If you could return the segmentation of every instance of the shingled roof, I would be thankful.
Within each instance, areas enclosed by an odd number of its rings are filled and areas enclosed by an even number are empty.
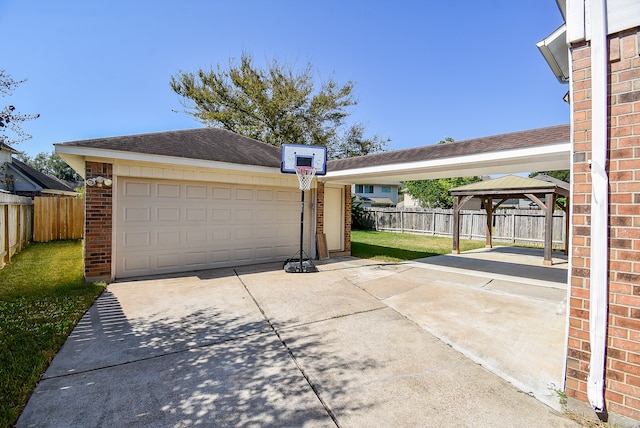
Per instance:
[[[45,190],[52,190],[66,192],[74,192],[74,189],[69,185],[56,177],[45,174],[14,158],[13,158],[10,166],[20,172]]]
[[[459,141],[454,143],[430,145],[363,156],[329,161],[327,165],[327,171],[336,171],[379,166],[409,162],[439,159],[466,155],[471,153],[476,154],[547,145],[558,143],[565,143],[570,141],[570,129],[569,124],[549,127]]]
[[[280,168],[281,152],[280,148],[243,136],[233,132],[217,128],[200,128],[198,129],[182,130],[85,140],[61,143],[56,146],[69,147],[77,147],[128,152],[144,154],[157,155],[231,163]]]

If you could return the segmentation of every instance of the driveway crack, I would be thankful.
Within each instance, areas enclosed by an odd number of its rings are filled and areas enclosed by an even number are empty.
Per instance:
[[[298,370],[304,378],[314,393],[329,416],[337,427],[340,428],[341,426],[338,421],[336,416],[328,404],[322,397],[318,389],[311,380],[290,348],[286,343],[265,312],[247,286],[238,272],[234,269],[234,273],[260,312],[272,331],[276,336],[294,363]]]

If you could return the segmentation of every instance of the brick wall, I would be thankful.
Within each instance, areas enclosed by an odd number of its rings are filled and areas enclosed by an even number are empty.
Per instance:
[[[87,186],[85,197],[85,211],[86,215],[85,224],[84,253],[84,273],[87,281],[107,281],[111,279],[112,252],[112,226],[113,222],[112,197],[113,186]],[[112,179],[112,165],[107,163],[91,162],[86,162],[86,179],[100,177]]]
[[[640,421],[640,55],[640,28],[631,30],[609,36],[609,105],[608,168],[610,188],[609,193],[609,304],[605,396],[607,412]],[[574,164],[572,174],[573,187],[572,246],[572,270],[570,274],[571,287],[566,388],[568,396],[587,402],[586,379],[588,375],[590,351],[589,344],[589,315],[590,219],[591,183],[589,163],[591,156],[591,96],[590,47],[588,43],[572,46],[573,86]]]

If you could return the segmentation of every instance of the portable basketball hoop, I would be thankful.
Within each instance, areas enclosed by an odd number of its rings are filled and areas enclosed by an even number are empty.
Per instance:
[[[326,148],[318,146],[307,146],[286,144],[282,146],[282,155],[281,172],[291,174],[295,173],[299,181],[299,189],[301,190],[300,239],[300,245],[298,253],[284,262],[284,271],[291,273],[300,273],[317,272],[317,269],[303,250],[304,222],[304,205],[305,191],[310,190],[313,179],[317,175],[324,175],[326,172]]]

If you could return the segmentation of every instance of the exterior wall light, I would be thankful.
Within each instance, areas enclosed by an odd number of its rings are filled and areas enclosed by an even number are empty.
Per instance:
[[[112,180],[99,176],[99,177],[87,179],[85,183],[89,186],[93,186],[102,187],[103,185],[109,187],[112,185]]]

